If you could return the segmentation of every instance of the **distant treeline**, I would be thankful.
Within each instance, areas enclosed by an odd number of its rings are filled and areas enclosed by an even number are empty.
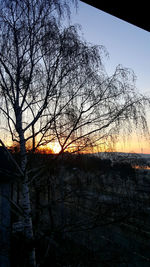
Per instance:
[[[102,159],[94,155],[80,154],[71,154],[67,152],[60,156],[51,154],[42,154],[38,153],[34,154],[30,153],[28,154],[29,160],[29,165],[32,164],[36,166],[37,162],[43,164],[49,168],[50,172],[55,172],[55,173],[60,170],[58,169],[63,166],[64,168],[70,172],[75,170],[87,172],[96,172],[96,171],[104,173],[111,171],[118,172],[121,174],[126,175],[134,175],[136,170],[132,167],[131,163],[124,161],[119,162],[119,161],[114,162],[110,159]],[[20,155],[16,154],[15,158],[19,160],[19,156]]]

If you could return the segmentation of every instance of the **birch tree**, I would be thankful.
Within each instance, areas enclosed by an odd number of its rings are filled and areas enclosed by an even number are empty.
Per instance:
[[[33,148],[34,144],[35,136],[39,133],[39,129],[35,130],[37,121],[43,117],[49,102],[49,98],[56,104],[55,98],[57,94],[56,87],[60,82],[60,76],[56,82],[57,72],[57,68],[59,63],[58,56],[61,50],[58,46],[59,30],[58,26],[63,15],[69,15],[69,6],[66,1],[26,0],[21,1],[15,0],[0,1],[1,8],[0,13],[0,94],[2,101],[0,109],[7,120],[8,126],[12,139],[20,144],[21,166],[20,166],[24,176],[22,183],[22,205],[24,209],[24,223],[25,235],[27,239],[33,240],[33,231],[31,215],[31,210],[28,180],[26,172],[27,161],[26,148],[27,136],[33,139]],[[32,250],[29,257],[29,264],[35,267],[35,251]],[[40,131],[48,125],[54,120],[51,115],[51,119],[41,127]],[[49,40],[50,46],[46,50],[46,44]],[[49,57],[49,65],[47,66],[46,57]],[[62,71],[61,74],[63,78],[67,73]],[[54,59],[48,56],[54,54]]]
[[[41,145],[45,145],[57,140],[61,148],[60,154],[68,148],[72,151],[80,150],[89,145],[95,145],[99,142],[105,140],[117,133],[125,122],[146,125],[143,103],[144,97],[137,94],[135,90],[134,81],[134,75],[127,69],[118,66],[114,74],[110,77],[106,74],[102,59],[106,52],[103,46],[94,46],[90,45],[81,39],[76,26],[70,26],[67,28],[61,26],[61,19],[63,15],[69,16],[69,6],[68,1],[26,0],[18,1],[20,0],[1,0],[0,21],[0,89],[1,103],[0,110],[7,122],[8,128],[13,142],[17,142],[20,146],[21,164],[21,169],[24,174],[23,182],[22,203],[25,213],[25,218],[24,223],[26,238],[33,239],[30,198],[27,173],[26,174],[27,162],[27,143],[32,140],[32,151]],[[33,250],[30,257],[30,264],[35,266],[35,258]]]

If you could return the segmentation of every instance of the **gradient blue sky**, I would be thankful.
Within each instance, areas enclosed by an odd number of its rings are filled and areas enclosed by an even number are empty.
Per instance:
[[[135,26],[117,18],[91,6],[86,4],[79,1],[77,13],[73,10],[71,18],[71,24],[79,23],[82,27],[82,31],[84,38],[87,41],[93,44],[101,45],[105,46],[109,53],[109,59],[105,59],[104,63],[107,71],[110,75],[117,65],[121,64],[125,67],[133,69],[137,77],[136,85],[139,91],[146,93],[150,93],[150,33]]]
[[[105,59],[104,62],[105,67],[108,74],[112,74],[118,64],[122,64],[124,67],[131,68],[135,73],[137,78],[136,85],[139,92],[150,95],[150,33],[131,24],[117,18],[91,6],[79,1],[78,4],[78,9],[76,14],[75,9],[72,9],[71,24],[80,24],[82,27],[81,31],[85,40],[93,44],[104,45],[109,53],[109,59]],[[150,143],[144,138],[140,138],[135,135],[133,135],[125,145],[122,141],[117,144],[117,151],[134,152],[141,153],[141,151],[145,153],[150,153]],[[149,109],[147,113],[147,118],[150,125],[150,118],[149,114],[150,110]]]

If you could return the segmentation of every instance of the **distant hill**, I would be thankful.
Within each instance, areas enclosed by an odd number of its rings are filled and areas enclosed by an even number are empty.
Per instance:
[[[109,157],[120,156],[124,157],[122,156],[127,157],[139,157],[146,158],[150,158],[150,154],[137,153],[131,152],[132,153],[120,152],[96,152],[98,153],[93,153],[92,155],[100,157]],[[91,155],[90,153],[89,155]]]

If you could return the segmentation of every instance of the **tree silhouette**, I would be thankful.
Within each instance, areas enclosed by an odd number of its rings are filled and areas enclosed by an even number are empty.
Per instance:
[[[72,151],[81,150],[85,147],[107,142],[110,137],[119,132],[123,125],[127,125],[141,123],[143,127],[146,127],[144,108],[143,102],[146,98],[137,94],[134,85],[134,76],[131,71],[120,66],[117,67],[113,75],[110,78],[106,73],[102,61],[105,50],[103,46],[93,46],[88,44],[80,38],[77,27],[73,26],[66,28],[61,26],[62,16],[69,15],[69,8],[68,1],[26,0],[19,1],[17,0],[5,0],[0,2],[1,7],[0,14],[0,94],[2,101],[0,110],[7,121],[8,128],[13,142],[17,142],[20,146],[21,164],[21,169],[24,174],[22,196],[22,203],[25,213],[24,226],[27,239],[33,239],[30,198],[28,182],[28,177],[26,172],[27,164],[27,143],[32,140],[32,148],[33,152],[37,147],[58,140],[61,147],[61,153],[69,148]],[[32,251],[30,259],[30,264],[35,266],[35,260],[34,251]]]

